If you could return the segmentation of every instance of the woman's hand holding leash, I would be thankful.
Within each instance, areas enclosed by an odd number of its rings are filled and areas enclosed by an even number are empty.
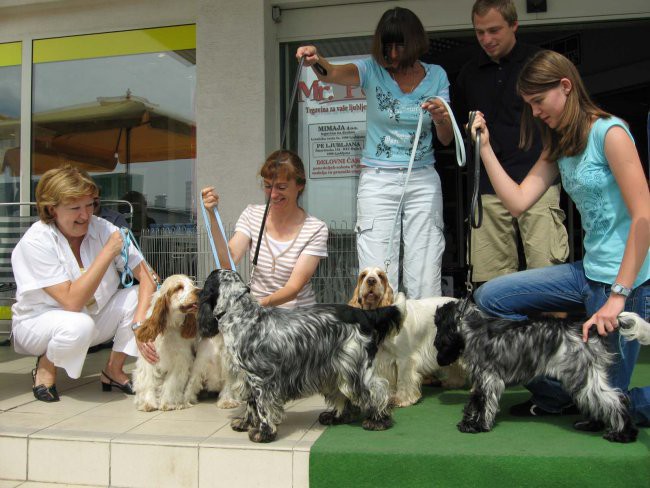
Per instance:
[[[324,77],[327,76],[328,72],[324,65],[325,64],[318,54],[316,47],[311,45],[309,46],[303,46],[298,48],[296,54],[296,58],[299,62],[303,61],[303,66],[312,67],[320,75]]]
[[[110,254],[111,258],[115,258],[121,253],[123,245],[123,240],[122,233],[118,230],[111,234],[109,238],[103,248]]]
[[[304,57],[304,66],[310,67],[321,61],[316,48],[315,46],[308,45],[310,46],[303,46],[298,48],[296,54],[296,58],[299,62],[302,57]]]
[[[476,136],[478,130],[480,133],[480,143],[481,149],[485,148],[489,146],[489,133],[483,113],[479,111],[474,112],[475,115],[471,124],[471,135],[473,140],[476,141]]]
[[[429,113],[433,121],[434,125],[438,126],[446,123],[449,118],[449,115],[444,105],[438,100],[435,99],[431,100],[431,99],[424,102],[421,106],[421,108]]]
[[[209,210],[218,206],[219,198],[213,187],[207,187],[201,190],[201,194],[204,205]]]

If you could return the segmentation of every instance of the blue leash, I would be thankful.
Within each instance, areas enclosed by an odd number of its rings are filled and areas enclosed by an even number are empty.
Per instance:
[[[212,235],[210,222],[205,205],[201,198],[201,205],[202,213],[214,259],[215,259],[217,269],[221,269],[221,265],[218,256],[216,248]],[[230,262],[231,270],[235,271],[236,269],[235,265],[228,246],[228,242],[222,221],[216,206],[213,209],[220,231],[226,243],[226,248],[228,256]]]
[[[121,282],[124,288],[130,288],[134,283],[134,278],[132,270],[128,265],[129,252],[129,248],[132,242],[142,257],[142,259],[156,285],[157,291],[161,285],[156,274],[146,260],[137,242],[130,229],[123,227],[120,230],[123,240],[123,244],[121,252],[121,256],[124,261],[124,268],[121,274]]]
[[[129,252],[128,252],[131,242],[130,231],[129,233],[128,229],[123,227],[120,230],[123,240],[123,244],[121,252],[121,256],[124,261],[124,268],[121,274],[121,282],[124,288],[128,288],[132,286],[134,282],[134,277],[132,271],[128,265]]]

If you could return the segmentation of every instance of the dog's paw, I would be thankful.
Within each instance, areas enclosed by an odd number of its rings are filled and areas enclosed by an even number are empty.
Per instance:
[[[144,404],[140,404],[136,405],[137,410],[147,412],[157,411],[157,407],[148,403],[142,403]]]
[[[392,417],[388,416],[378,419],[367,418],[362,422],[362,426],[364,430],[380,431],[387,430],[393,426],[393,422]]]
[[[332,410],[328,411],[325,411],[320,414],[318,418],[320,425],[335,425],[340,424],[340,417],[337,417],[336,412]]]
[[[186,395],[184,401],[186,404],[193,405],[200,403],[196,394],[192,394],[190,395]]]
[[[611,442],[624,443],[631,443],[636,441],[638,433],[638,430],[635,428],[630,428],[623,431],[609,431],[604,434],[603,438]]]
[[[242,404],[238,401],[231,398],[227,398],[221,399],[221,398],[217,401],[216,406],[221,409],[232,409],[237,407],[241,405]]]
[[[165,403],[160,405],[159,410],[163,411],[167,411],[180,410],[187,408],[192,405],[183,402],[181,403]]]
[[[423,378],[421,385],[427,387],[433,387],[435,388],[443,386],[443,382],[438,378],[433,376],[431,377]]]
[[[467,433],[475,433],[488,432],[489,430],[480,424],[476,422],[472,422],[463,420],[457,424],[457,427],[460,432]]]
[[[277,432],[272,430],[269,426],[261,426],[253,428],[248,431],[249,437],[252,442],[261,443],[265,443],[272,442],[277,437]]]
[[[410,406],[416,404],[420,400],[420,396],[415,397],[411,396],[402,396],[398,394],[392,396],[389,401],[389,405],[392,406],[402,408]]]
[[[446,389],[460,389],[464,388],[466,383],[464,379],[445,379],[441,381],[441,386]]]
[[[236,417],[232,419],[231,424],[231,428],[235,431],[241,432],[245,432],[249,430],[250,426],[250,423],[246,421],[243,417]]]

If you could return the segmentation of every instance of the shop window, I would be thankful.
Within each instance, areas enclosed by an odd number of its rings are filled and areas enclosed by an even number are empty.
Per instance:
[[[623,118],[629,124],[647,176],[650,172],[650,106],[648,95],[650,84],[650,56],[644,47],[650,25],[649,19],[629,19],[622,21],[612,21],[581,24],[520,26],[517,35],[519,41],[560,52],[576,63],[592,97],[603,109]],[[309,134],[313,124],[308,121],[309,110],[305,109],[309,101],[324,107],[331,105],[330,100],[322,101],[322,95],[309,81],[300,95],[289,128],[288,147],[299,151],[308,171],[308,182],[304,197],[308,211],[330,224],[330,235],[342,236],[340,248],[330,246],[330,256],[350,256],[356,252],[354,241],[347,238],[355,218],[356,188],[357,178],[351,174],[314,174],[314,165],[328,157],[318,158],[320,149],[325,150],[329,147]],[[466,224],[469,184],[467,170],[457,168],[453,146],[444,147],[436,145],[436,168],[440,175],[443,189],[446,248],[443,257],[443,275],[455,290],[456,297],[465,292],[462,285],[466,275]],[[452,94],[461,67],[479,48],[474,33],[469,30],[429,32],[430,49],[422,61],[441,65],[449,77]],[[367,55],[371,50],[371,37],[351,37],[336,39],[307,39],[280,45],[283,64],[282,94],[285,110],[297,63],[294,52],[301,45],[315,44],[322,55],[330,59]],[[570,239],[570,260],[581,259],[583,254],[580,216],[564,193],[561,202],[568,216],[566,224]],[[353,147],[347,134],[341,132],[334,141],[349,152]],[[327,168],[348,163],[335,154],[327,161]],[[351,95],[328,88],[327,95],[333,95],[332,101]],[[355,105],[351,102],[346,104],[350,111]],[[361,117],[352,120],[361,121]]]
[[[11,171],[12,167],[19,168],[20,162],[20,127],[21,93],[21,52],[22,44],[18,42],[0,44],[0,162],[2,162],[2,170],[0,176],[0,202],[15,202],[19,200],[19,171]]]
[[[171,224],[195,222],[193,196],[195,192],[193,187],[196,146],[196,128],[194,102],[196,83],[196,39],[195,26],[191,25],[37,40],[33,46],[32,155],[31,165],[32,189],[42,172],[69,162],[88,171],[100,186],[103,200],[127,199],[133,204],[133,224],[136,235],[144,228]]]

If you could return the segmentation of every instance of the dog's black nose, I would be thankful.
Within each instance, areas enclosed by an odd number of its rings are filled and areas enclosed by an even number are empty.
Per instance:
[[[370,277],[368,278],[367,279],[367,284],[372,286],[376,284],[376,279],[374,277]]]

